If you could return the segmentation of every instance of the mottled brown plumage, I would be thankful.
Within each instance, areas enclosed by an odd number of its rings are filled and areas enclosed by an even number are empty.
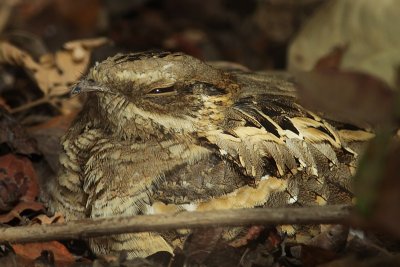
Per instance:
[[[50,187],[52,209],[63,211],[67,219],[144,214],[154,214],[184,210],[205,210],[252,207],[258,206],[319,205],[350,202],[352,198],[350,179],[360,144],[370,138],[372,134],[364,130],[331,120],[324,119],[300,106],[296,101],[294,85],[279,75],[226,71],[220,70],[189,56],[179,53],[134,53],[111,57],[93,67],[86,78],[79,82],[73,89],[73,93],[88,92],[88,100],[79,116],[62,140],[63,152],[60,157],[62,168],[57,179]],[[160,250],[173,251],[170,239],[158,233],[142,233],[138,234],[125,234],[88,240],[96,254],[107,254],[127,250],[130,257],[149,255]]]

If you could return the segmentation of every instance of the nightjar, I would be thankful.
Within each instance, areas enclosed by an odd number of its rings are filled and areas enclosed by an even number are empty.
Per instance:
[[[73,87],[72,93],[88,93],[88,99],[80,114],[62,139],[63,151],[60,156],[61,169],[57,178],[49,187],[52,209],[61,211],[68,220],[74,219],[143,214],[158,214],[185,210],[192,211],[244,208],[260,206],[277,207],[292,205],[304,206],[348,203],[352,202],[351,176],[354,170],[357,156],[364,142],[372,137],[372,133],[349,124],[322,117],[305,109],[296,102],[294,84],[282,75],[218,69],[183,53],[146,52],[144,53],[118,54],[95,65],[84,79]],[[128,251],[129,257],[147,256],[158,251],[173,251],[173,242],[163,234],[151,232],[147,233],[124,234],[89,239],[90,248],[99,255]]]

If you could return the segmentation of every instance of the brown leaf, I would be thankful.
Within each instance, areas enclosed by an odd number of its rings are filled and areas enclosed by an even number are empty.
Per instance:
[[[12,247],[16,254],[20,256],[28,259],[33,260],[41,256],[42,251],[51,251],[54,255],[55,261],[64,262],[74,262],[75,260],[74,256],[66,249],[64,245],[56,241],[52,241],[50,242],[37,243],[21,244],[13,244]]]
[[[301,260],[303,265],[309,267],[317,266],[323,263],[325,263],[337,258],[337,256],[336,252],[317,247],[304,245],[301,245]]]
[[[60,223],[64,223],[65,221],[63,216],[60,212],[56,212],[52,217],[48,217],[47,215],[43,214],[37,216],[32,219],[31,222],[33,224],[41,224],[39,225],[47,224]]]
[[[299,84],[298,86],[300,99],[303,104],[315,110],[322,110],[325,112],[348,122],[363,125],[367,123],[371,123],[376,124],[386,122],[391,122],[394,118],[395,112],[395,92],[388,87],[385,83],[371,76],[361,73],[337,71],[338,70],[326,70],[307,72],[300,72],[294,73],[296,80]]]
[[[22,67],[30,72],[34,71],[39,68],[39,64],[33,60],[33,59],[29,54],[24,51],[23,51],[11,44],[3,41],[4,42],[0,42],[0,63],[4,64],[8,64]]]
[[[247,245],[249,242],[257,238],[264,229],[264,227],[262,226],[251,226],[251,227],[247,229],[246,235],[236,239],[230,243],[228,244],[234,247],[238,247]]]
[[[57,116],[42,124],[32,127],[28,129],[29,133],[36,139],[38,147],[49,165],[55,174],[59,169],[59,162],[58,157],[61,151],[60,139],[62,135],[64,135],[68,128],[71,123],[76,116],[78,112],[71,112],[67,115]]]
[[[303,104],[312,109],[326,112],[348,122],[361,124],[369,123],[376,124],[391,123],[396,115],[394,106],[396,97],[398,68],[400,64],[400,54],[398,50],[400,40],[396,21],[399,22],[400,2],[390,1],[377,5],[373,0],[359,1],[336,0],[338,1],[327,1],[325,5],[314,14],[292,43],[289,50],[289,70],[293,72],[300,85],[300,94]]]
[[[357,236],[351,236],[346,247],[346,253],[349,254],[357,255],[359,257],[385,256],[389,256],[392,254],[388,251],[383,247],[373,242],[368,238],[365,237],[361,238]]]
[[[400,64],[400,54],[398,50],[400,43],[400,34],[397,26],[399,23],[400,1],[385,1],[377,5],[376,1],[370,0],[359,1],[337,0],[335,1],[326,1],[325,5],[315,12],[292,43],[289,50],[289,69],[293,71],[312,71],[321,59],[330,54],[338,55],[342,52],[338,66],[341,71],[361,73],[377,78],[394,90],[396,86],[397,68]]]
[[[323,231],[319,234],[307,242],[307,245],[321,248],[335,252],[337,252],[342,249],[344,248],[348,235],[349,231],[349,227],[344,225],[334,225],[329,227],[324,231]]]
[[[26,158],[8,154],[8,155],[0,157],[0,207],[2,212],[8,212],[4,214],[0,214],[0,222],[5,223],[15,218],[18,214],[27,209],[36,210],[44,209],[41,203],[35,202],[35,198],[37,197],[39,188],[38,189],[37,178],[32,163]]]
[[[109,41],[105,38],[99,38],[95,39],[91,39],[72,41],[64,44],[64,49],[59,51],[54,54],[48,54],[41,57],[39,69],[32,73],[33,76],[44,94],[51,96],[62,95],[69,92],[69,86],[79,79],[88,66],[92,49],[102,45],[103,45]]]
[[[35,80],[39,87],[43,92],[45,96],[56,96],[66,94],[69,90],[69,86],[79,79],[88,66],[92,49],[101,46],[109,41],[105,38],[98,38],[94,39],[88,39],[72,41],[65,44],[62,50],[58,51],[54,54],[46,54],[41,56],[37,63],[29,54],[6,42],[0,42],[0,63],[8,64],[23,67],[28,74]]]
[[[190,235],[186,240],[183,247],[183,251],[185,255],[188,262],[200,263],[204,262],[215,247],[220,239],[224,228],[214,227],[213,228],[201,229],[196,229],[192,231]]]
[[[40,154],[37,148],[36,144],[33,139],[29,137],[25,130],[21,126],[8,112],[0,108],[0,145],[6,144],[12,151],[20,154],[29,155],[36,154]]]

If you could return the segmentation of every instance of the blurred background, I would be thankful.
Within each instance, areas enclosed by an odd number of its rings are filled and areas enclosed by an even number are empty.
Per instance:
[[[124,1],[102,0],[1,0],[0,5],[0,30],[3,38],[23,46],[34,54],[38,54],[57,49],[64,43],[70,40],[100,36],[104,36],[113,41],[114,46],[107,51],[97,52],[97,57],[107,54],[124,51],[134,52],[152,49],[158,49],[184,52],[205,60],[227,60],[242,64],[252,69],[283,69],[286,65],[286,52],[288,43],[308,16],[324,1],[320,0],[203,0],[140,0]]]

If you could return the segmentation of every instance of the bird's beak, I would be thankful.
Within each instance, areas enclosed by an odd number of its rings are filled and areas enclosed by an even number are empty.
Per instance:
[[[110,89],[107,87],[99,85],[98,86],[95,82],[84,79],[76,84],[72,87],[70,93],[72,97],[81,93],[94,92],[106,92],[106,93],[110,92]]]

